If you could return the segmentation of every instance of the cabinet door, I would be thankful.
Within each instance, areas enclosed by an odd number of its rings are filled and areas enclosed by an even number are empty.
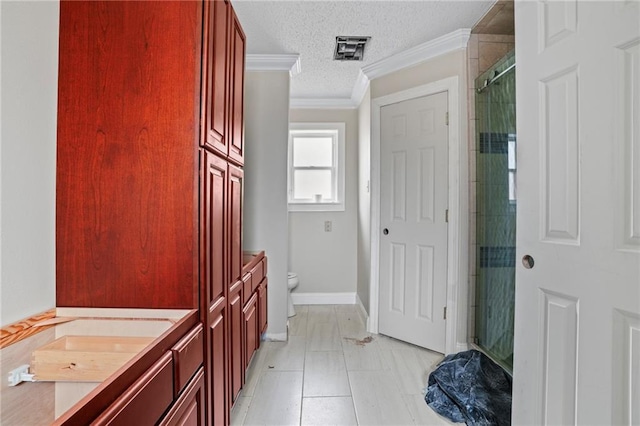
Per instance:
[[[268,279],[265,277],[259,286],[258,291],[258,297],[259,319],[259,330],[260,334],[265,333],[267,326],[267,289]],[[258,341],[258,347],[260,342]]]
[[[245,348],[244,360],[245,364],[245,369],[248,367],[252,357],[258,345],[258,323],[257,300],[257,296],[255,293],[244,308],[244,326]]]
[[[241,244],[242,238],[242,216],[243,194],[243,170],[235,166],[229,165],[229,188],[228,215],[229,245],[230,253],[229,257],[230,263],[229,284],[241,279],[242,269],[242,248]]]
[[[226,157],[228,153],[227,140],[227,100],[229,87],[228,82],[228,63],[229,53],[227,49],[229,37],[230,3],[225,0],[206,0],[205,5],[205,54],[203,75],[207,76],[203,81],[204,106],[202,123],[206,126],[202,136],[202,144],[219,152]]]
[[[230,351],[229,358],[230,381],[229,385],[230,391],[229,405],[232,406],[236,399],[243,385],[244,377],[243,350],[243,312],[242,299],[243,285],[242,281],[236,281],[229,292],[229,319],[230,323],[229,332]]]
[[[226,306],[216,306],[211,316],[212,318],[209,328],[208,364],[209,368],[208,410],[209,424],[214,425],[221,425],[226,424],[227,413],[226,394],[226,379],[227,369],[226,365],[227,341]]]
[[[229,130],[230,134],[229,151],[229,158],[239,164],[243,164],[244,159],[243,140],[244,135],[243,130],[243,103],[244,81],[245,57],[245,36],[240,24],[232,8],[230,11],[230,40],[229,69],[230,105]]]
[[[226,289],[226,247],[225,242],[226,236],[225,228],[227,193],[227,162],[204,150],[200,150],[203,158],[203,181],[201,185],[201,204],[202,208],[201,233],[201,273],[203,281],[204,299],[203,312],[208,312],[225,297]]]
[[[205,385],[204,378],[204,371],[202,367],[191,380],[183,392],[169,412],[160,423],[160,426],[203,426],[206,424],[205,415],[205,404],[204,389]]]
[[[225,424],[226,415],[227,339],[226,308],[227,302],[226,268],[227,262],[226,228],[225,224],[226,216],[228,169],[227,162],[201,148],[202,167],[201,196],[201,271],[201,287],[203,320],[208,327],[206,342],[206,362],[207,408],[208,424]]]

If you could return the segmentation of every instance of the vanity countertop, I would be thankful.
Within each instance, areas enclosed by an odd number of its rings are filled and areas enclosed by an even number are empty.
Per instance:
[[[247,273],[262,260],[265,256],[265,252],[263,251],[249,252],[251,251],[244,251],[243,254],[243,262],[242,271],[243,275]]]
[[[4,379],[0,386],[2,397],[2,409],[0,413],[0,425],[33,425],[57,423],[91,417],[91,412],[100,411],[102,405],[108,404],[133,382],[137,376],[148,368],[197,322],[197,310],[159,309],[66,308],[61,306],[38,320],[28,320],[2,330],[2,347],[0,351],[0,369]],[[64,336],[93,336],[144,337],[151,338],[151,342],[102,382],[61,381],[49,382],[25,382],[10,387],[6,378],[11,370],[31,362],[32,352]]]

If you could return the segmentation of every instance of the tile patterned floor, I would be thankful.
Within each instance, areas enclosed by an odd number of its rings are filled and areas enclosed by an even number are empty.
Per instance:
[[[429,374],[441,359],[442,355],[385,336],[368,334],[355,305],[315,305],[311,306],[296,306],[297,315],[289,319],[289,342],[263,342],[248,371],[246,384],[232,411],[231,425],[448,425],[452,424],[435,413],[424,403],[423,392]]]

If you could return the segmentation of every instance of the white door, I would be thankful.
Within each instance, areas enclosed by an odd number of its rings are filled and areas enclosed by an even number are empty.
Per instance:
[[[513,423],[519,425],[566,424],[575,425],[640,424],[640,3],[636,1],[557,1],[535,2],[517,0],[515,7],[517,80],[518,194]],[[519,260],[527,254],[533,258],[533,268],[527,269]]]
[[[445,327],[444,310],[446,303],[447,257],[447,231],[446,214],[448,195],[448,133],[446,121],[447,107],[447,92],[412,99],[382,107],[381,118],[380,250],[379,333],[444,353],[445,349]]]

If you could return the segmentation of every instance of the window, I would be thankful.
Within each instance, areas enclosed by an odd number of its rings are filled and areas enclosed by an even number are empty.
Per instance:
[[[288,195],[289,211],[344,211],[344,167],[345,145],[344,139],[345,123],[291,123],[289,132],[288,187]]]

